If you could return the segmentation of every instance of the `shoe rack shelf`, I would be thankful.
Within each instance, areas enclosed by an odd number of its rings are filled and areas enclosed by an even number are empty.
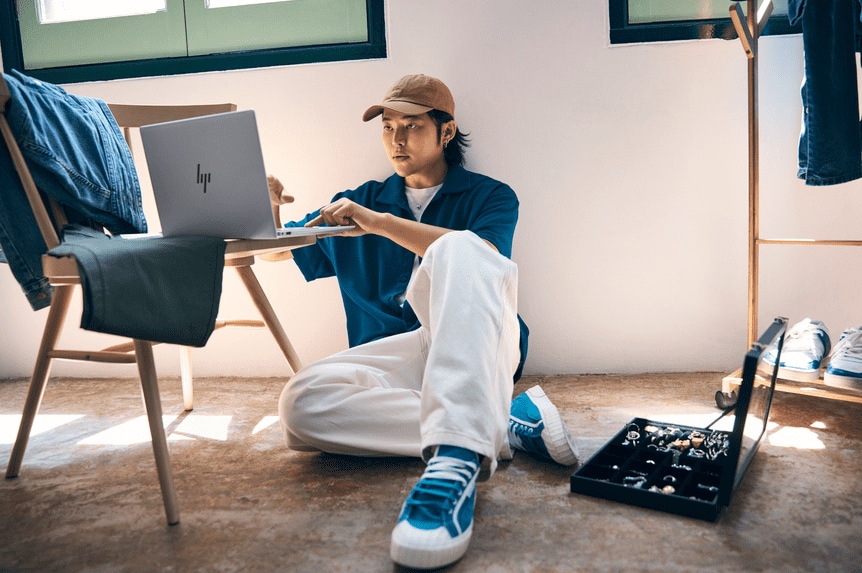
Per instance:
[[[829,399],[862,404],[862,391],[828,386],[823,383],[822,373],[818,380],[807,382],[801,382],[783,379],[779,378],[776,382],[776,391]],[[722,378],[722,392],[738,391],[741,382],[742,368]]]
[[[730,16],[747,57],[748,71],[748,116],[749,192],[748,283],[748,346],[758,339],[758,303],[760,246],[765,245],[780,245],[850,247],[862,247],[862,240],[773,239],[760,238],[759,179],[758,40],[774,8],[772,0],[765,0],[759,7],[756,1],[747,1],[747,16],[738,2],[730,5]],[[862,391],[831,387],[823,384],[822,374],[818,381],[801,383],[782,379],[778,380],[775,390],[819,397],[862,403]],[[741,380],[741,369],[725,377],[722,382],[722,392],[729,392],[737,388]]]

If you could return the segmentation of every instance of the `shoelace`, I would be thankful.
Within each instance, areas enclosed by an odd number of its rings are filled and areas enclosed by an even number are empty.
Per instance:
[[[831,355],[833,357],[840,355],[843,357],[851,357],[856,360],[862,359],[862,329],[849,330],[837,343]]]
[[[526,423],[515,418],[510,418],[509,423],[509,442],[512,447],[519,448],[523,450],[545,454],[542,450],[542,446],[536,445],[536,439],[541,438],[541,434],[544,428],[544,424],[541,420],[536,425]]]
[[[509,425],[510,430],[517,436],[523,436],[531,438],[540,436],[543,429],[544,425],[541,421],[535,425],[526,423],[514,418],[510,418]]]
[[[788,333],[784,343],[784,352],[790,351],[797,352],[802,351],[814,354],[821,352],[817,347],[817,342],[824,344],[822,335],[822,331],[816,324],[810,323],[804,328],[796,330],[792,330]]]
[[[426,515],[446,515],[452,512],[464,489],[478,468],[477,464],[455,458],[439,456],[431,459],[422,477],[415,487],[406,501],[406,505],[412,507],[419,506]]]

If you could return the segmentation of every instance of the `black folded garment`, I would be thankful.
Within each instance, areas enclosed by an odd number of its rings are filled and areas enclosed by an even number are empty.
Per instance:
[[[225,246],[224,239],[190,235],[186,236],[125,239],[113,237],[86,227],[66,226],[61,245],[49,251],[50,256],[75,256],[80,271],[84,297],[81,327],[85,329],[149,341],[200,347],[205,345],[215,326],[221,294]]]

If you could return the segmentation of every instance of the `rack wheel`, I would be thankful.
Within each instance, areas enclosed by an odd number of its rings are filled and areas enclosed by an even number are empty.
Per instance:
[[[737,391],[725,392],[721,391],[717,391],[715,395],[716,404],[719,408],[724,409],[734,407],[738,399]]]

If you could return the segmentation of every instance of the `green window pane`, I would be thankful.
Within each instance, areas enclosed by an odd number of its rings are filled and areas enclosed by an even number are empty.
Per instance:
[[[628,0],[628,23],[633,24],[640,24],[694,20],[704,20],[728,18],[729,10],[732,3],[725,0]],[[774,8],[773,14],[787,14],[787,0],[773,0]],[[740,2],[744,9],[747,2]]]
[[[234,7],[207,9],[205,0],[186,0],[188,41],[189,56],[274,48],[364,42],[368,40],[366,0],[301,0]]]
[[[207,8],[221,8],[225,7],[267,3],[291,1],[292,0],[206,0],[206,4]]]
[[[85,21],[44,24],[39,23],[36,7],[36,0],[18,0],[18,12],[25,69],[38,69],[73,65],[128,61],[153,58],[185,56],[187,52],[185,34],[185,26],[182,0],[167,0],[167,10],[152,14]]]

